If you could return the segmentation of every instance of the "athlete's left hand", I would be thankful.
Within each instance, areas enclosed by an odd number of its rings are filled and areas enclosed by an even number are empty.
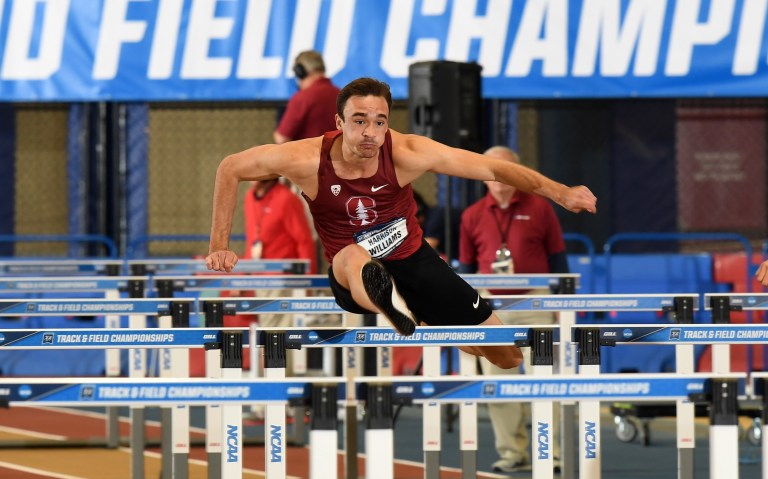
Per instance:
[[[596,202],[597,200],[593,193],[585,186],[576,186],[574,187],[568,187],[558,203],[567,210],[577,213],[582,211],[586,211],[592,213],[596,213]]]

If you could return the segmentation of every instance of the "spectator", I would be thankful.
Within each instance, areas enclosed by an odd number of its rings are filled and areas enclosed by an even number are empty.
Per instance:
[[[488,191],[486,196],[466,209],[462,216],[460,231],[460,268],[462,272],[498,273],[502,274],[521,273],[567,273],[568,269],[561,227],[550,203],[542,197],[522,192],[513,187],[494,181],[485,181]],[[488,404],[488,408],[495,436],[496,447],[500,459],[493,464],[493,469],[498,472],[515,472],[530,469],[530,437],[527,426],[530,415],[530,405],[516,402]],[[553,324],[556,319],[552,312],[496,312],[504,324]],[[518,158],[514,151],[506,147],[496,146],[486,151],[484,155],[518,163]],[[555,460],[555,469],[559,469],[559,422],[556,414],[553,427],[553,456]],[[482,358],[481,365],[484,374],[509,374]],[[490,291],[491,294],[531,294],[531,291]],[[523,364],[530,364],[528,348],[524,352],[526,359]]]
[[[336,99],[340,89],[332,84],[331,80],[325,76],[325,67],[323,59],[319,52],[311,50],[302,52],[296,57],[293,68],[299,87],[299,91],[291,97],[277,128],[273,134],[275,143],[280,144],[288,141],[320,136],[328,131],[335,130]]]

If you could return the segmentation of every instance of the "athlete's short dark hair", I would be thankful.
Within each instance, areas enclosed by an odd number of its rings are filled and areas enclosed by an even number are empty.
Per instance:
[[[388,84],[372,78],[363,77],[352,81],[342,88],[337,98],[337,113],[342,120],[344,119],[343,110],[350,97],[357,96],[375,96],[384,98],[387,102],[388,108],[391,112],[392,100],[390,88]]]

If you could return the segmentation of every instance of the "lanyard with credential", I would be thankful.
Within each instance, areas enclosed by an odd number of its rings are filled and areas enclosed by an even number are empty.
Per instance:
[[[501,223],[496,214],[496,208],[493,208],[491,212],[500,235],[501,242],[499,247],[496,251],[496,256],[495,261],[491,264],[493,273],[511,274],[514,273],[514,266],[510,251],[507,245],[507,240],[513,217],[511,210],[509,210],[509,218],[503,230]],[[504,209],[498,208],[500,212],[504,213]]]

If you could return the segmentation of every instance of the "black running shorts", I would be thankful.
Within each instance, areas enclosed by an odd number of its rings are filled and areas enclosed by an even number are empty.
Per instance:
[[[424,241],[419,250],[407,258],[398,260],[380,260],[394,279],[395,285],[411,311],[418,321],[435,326],[478,325],[490,317],[492,310],[486,301],[480,297],[479,293],[458,275],[454,270]],[[333,274],[332,268],[328,268],[331,289],[339,306],[349,312],[359,314],[370,314],[371,312],[357,304],[352,297],[350,291],[339,285]]]

